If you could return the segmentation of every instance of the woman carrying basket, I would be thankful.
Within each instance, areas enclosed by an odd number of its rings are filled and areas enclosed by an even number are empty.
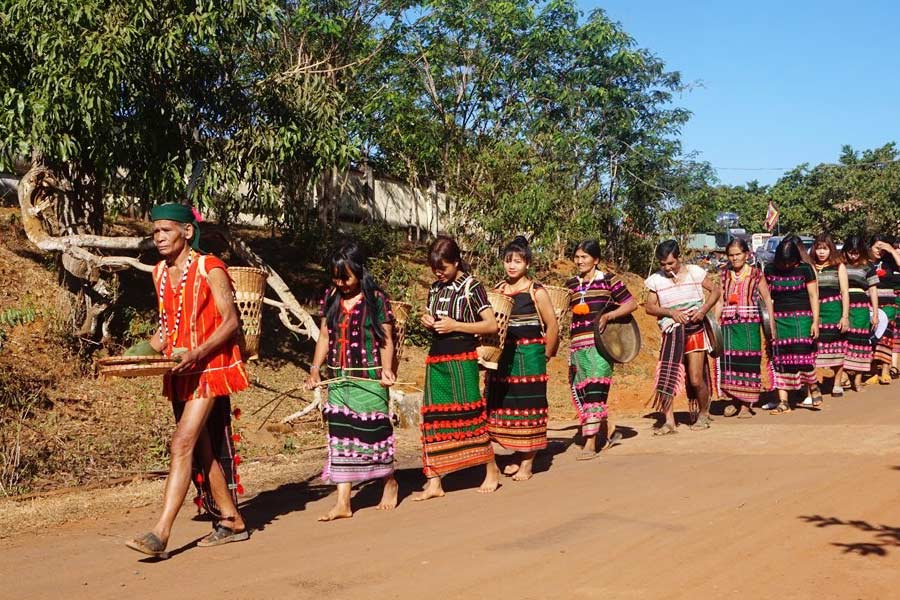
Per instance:
[[[531,252],[527,240],[520,236],[505,247],[503,257],[506,279],[496,286],[496,290],[510,297],[513,301],[505,344],[496,371],[488,370],[486,376],[486,391],[488,411],[488,430],[492,441],[517,454],[518,462],[506,466],[502,472],[516,481],[531,479],[534,458],[538,450],[546,449],[548,408],[547,395],[547,361],[555,354],[559,338],[559,327],[550,297],[541,284],[529,278],[527,272],[531,262]]]
[[[816,354],[816,369],[830,369],[834,374],[832,397],[842,397],[844,391],[842,385],[844,365],[847,346],[846,333],[849,328],[850,301],[847,269],[830,235],[821,234],[814,239],[812,259],[817,275],[820,323]],[[804,405],[817,405],[822,403],[820,387],[815,383],[810,389],[810,396],[804,401]]]
[[[394,319],[387,296],[378,286],[366,268],[366,256],[355,242],[347,242],[331,256],[330,267],[333,287],[328,290],[322,303],[323,315],[318,339],[306,387],[312,389],[321,384],[320,368],[327,366],[333,379],[328,382],[327,402],[324,412],[328,428],[328,454],[322,476],[323,481],[337,485],[337,499],[334,507],[318,520],[325,521],[352,517],[350,498],[352,484],[377,479],[384,480],[384,490],[378,509],[391,510],[397,506],[398,486],[394,476],[394,435],[388,412],[388,389],[395,381],[393,330]]]
[[[429,290],[427,312],[421,317],[422,324],[434,333],[426,364],[425,392],[422,405],[422,438],[424,471],[427,481],[424,489],[413,500],[420,501],[444,496],[441,477],[452,472],[485,463],[488,472],[478,492],[489,493],[499,488],[499,470],[496,464],[488,432],[485,400],[481,393],[477,351],[477,335],[497,334],[498,325],[483,285],[467,273],[468,267],[462,260],[460,250],[454,239],[440,235],[430,246],[428,261],[437,279]]]
[[[608,441],[613,432],[609,430],[608,415],[608,397],[612,379],[613,367],[597,350],[594,339],[595,320],[598,328],[602,333],[608,321],[629,315],[637,309],[637,303],[621,280],[614,275],[599,270],[600,246],[596,240],[585,240],[577,246],[573,259],[579,274],[565,282],[572,293],[569,307],[572,314],[570,329],[569,378],[573,402],[578,412],[585,444],[577,460],[588,460],[598,456],[597,437],[605,427]]]
[[[770,413],[783,414],[792,411],[789,402],[789,392],[816,385],[815,364],[815,340],[818,336],[819,320],[818,288],[814,271],[798,237],[789,235],[781,241],[775,251],[774,261],[765,267],[765,276],[773,298],[775,329],[773,337],[773,360],[775,371],[775,387],[778,391],[778,404]]]
[[[886,315],[888,320],[887,328],[877,343],[874,358],[875,368],[879,370],[867,383],[871,384],[878,383],[882,385],[888,385],[891,381],[891,369],[894,363],[894,354],[900,352],[900,336],[897,331],[898,311],[898,303],[897,294],[900,287],[900,253],[893,247],[891,238],[883,235],[877,235],[872,238],[871,245],[871,250],[874,261],[875,273],[878,277],[877,292],[879,307]]]
[[[716,305],[716,311],[722,328],[724,352],[719,359],[720,389],[733,400],[733,404],[725,409],[725,417],[751,418],[753,414],[752,405],[758,402],[763,388],[762,376],[763,368],[771,372],[771,365],[763,356],[762,322],[758,302],[763,301],[770,316],[773,311],[772,302],[768,287],[760,269],[749,264],[750,249],[745,240],[735,237],[726,247],[726,253],[729,263],[722,271],[721,276],[723,291],[722,299]]]

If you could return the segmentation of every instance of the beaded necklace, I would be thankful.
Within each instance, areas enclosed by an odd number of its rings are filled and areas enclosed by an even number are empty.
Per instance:
[[[159,294],[159,332],[160,342],[169,347],[167,341],[174,347],[176,340],[183,311],[186,279],[195,255],[194,250],[190,250],[176,294],[178,298],[178,305],[175,317],[173,330],[169,330],[168,325],[168,316],[165,307],[164,297],[168,278],[168,268],[164,268],[160,279]]]
[[[738,285],[750,276],[752,269],[746,262],[740,270],[741,271],[730,270],[731,274],[730,278],[734,285],[727,287],[731,288],[731,292],[728,297],[728,304],[732,305],[736,305],[740,303],[738,291]]]
[[[580,275],[576,276],[579,283],[580,302],[572,309],[573,314],[582,315],[589,314],[590,310],[585,301],[586,293],[589,288],[598,278],[598,276],[602,277],[602,273],[595,267],[593,276],[589,282],[585,282]]]

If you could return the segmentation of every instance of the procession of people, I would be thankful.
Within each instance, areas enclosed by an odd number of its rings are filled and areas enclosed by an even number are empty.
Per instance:
[[[900,337],[897,295],[900,291],[900,254],[887,237],[849,236],[839,251],[831,236],[819,235],[808,253],[799,236],[785,236],[765,268],[752,265],[750,248],[742,238],[728,241],[726,266],[717,274],[686,262],[675,239],[661,242],[654,253],[659,268],[644,281],[644,311],[657,320],[661,338],[653,392],[647,403],[657,415],[653,436],[679,433],[673,401],[682,393],[689,400],[688,428],[703,431],[713,426],[712,400],[725,400],[724,417],[752,418],[758,406],[780,416],[801,407],[820,408],[826,388],[834,399],[869,385],[887,385],[896,377]],[[615,359],[601,343],[612,324],[632,321],[639,302],[617,275],[601,268],[601,247],[597,240],[580,241],[573,252],[576,274],[564,284],[561,304],[532,273],[532,252],[527,238],[515,237],[499,253],[505,278],[487,287],[472,274],[455,239],[438,235],[425,256],[435,278],[421,312],[421,324],[431,333],[420,416],[424,488],[412,498],[419,502],[444,497],[443,477],[456,471],[485,467],[479,493],[497,492],[504,476],[520,483],[533,478],[535,457],[547,448],[548,385],[568,385],[583,444],[576,459],[593,460],[618,437],[610,413]],[[222,260],[199,251],[200,225],[189,207],[167,203],[152,209],[153,239],[163,260],[152,271],[159,309],[159,332],[127,353],[165,356],[179,362],[164,379],[164,393],[172,404],[176,425],[161,517],[154,529],[127,542],[130,549],[164,558],[171,528],[192,481],[198,491],[197,505],[212,518],[213,531],[197,545],[212,546],[248,539],[250,533],[237,507],[240,486],[230,396],[249,385],[239,342],[240,328],[231,278]],[[369,272],[365,252],[351,239],[335,249],[326,265],[332,285],[323,293],[319,334],[305,388],[328,390],[323,412],[327,433],[322,481],[337,486],[335,504],[320,521],[350,518],[352,486],[379,479],[384,490],[377,508],[390,511],[398,505],[394,433],[388,390],[397,383],[397,323],[389,296]],[[568,382],[551,382],[547,365],[560,344],[560,315],[569,314]],[[492,335],[500,340],[497,360],[486,369],[479,347]],[[490,295],[502,297],[508,308],[496,310]],[[501,471],[494,445],[506,450]]]

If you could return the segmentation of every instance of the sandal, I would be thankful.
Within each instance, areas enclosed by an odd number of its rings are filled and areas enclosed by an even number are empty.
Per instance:
[[[711,419],[707,416],[703,417],[698,417],[695,421],[690,427],[691,430],[705,430],[711,428]]]
[[[209,547],[221,545],[233,542],[243,541],[249,539],[249,533],[246,529],[242,531],[238,531],[220,524],[218,524],[213,531],[197,543],[197,547]]]
[[[814,407],[819,407],[823,404],[823,400],[821,396],[815,396],[817,397],[812,397],[812,401],[811,405]]]
[[[609,436],[606,442],[603,447],[604,450],[608,449],[620,444],[623,439],[622,433],[618,431],[614,431],[611,436]]]
[[[788,404],[784,403],[780,403],[775,409],[770,411],[770,414],[779,415],[791,412],[792,410]]]
[[[595,451],[586,450],[582,450],[576,458],[576,460],[581,461],[587,461],[592,460],[599,457],[600,453]]]
[[[723,412],[723,416],[728,417],[732,417],[736,416],[739,412],[738,407],[733,404],[729,404],[731,405],[726,406]]]
[[[165,549],[167,544],[152,532],[147,533],[131,540],[126,541],[125,545],[134,550],[150,556],[166,560],[169,556]]]
[[[678,433],[675,426],[665,424],[661,426],[654,428],[652,435],[657,436],[662,436],[676,434]]]

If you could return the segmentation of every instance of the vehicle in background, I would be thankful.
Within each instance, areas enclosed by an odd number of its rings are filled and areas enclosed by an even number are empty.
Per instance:
[[[762,268],[765,264],[769,264],[773,261],[776,248],[785,236],[772,236],[765,241],[765,245],[759,248],[755,254],[758,265]],[[814,241],[814,237],[801,235],[800,238],[807,252],[811,252]]]
[[[761,247],[765,246],[767,240],[772,237],[772,233],[755,233],[751,235],[750,247],[751,245],[751,252],[755,254]]]

